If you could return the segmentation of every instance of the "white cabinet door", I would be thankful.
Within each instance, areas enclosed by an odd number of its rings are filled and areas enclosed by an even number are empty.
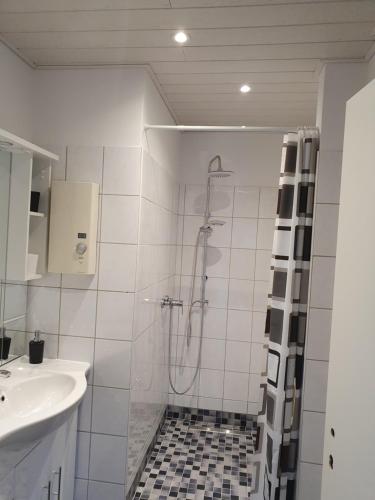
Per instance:
[[[50,435],[39,443],[17,466],[15,470],[15,491],[14,500],[49,500],[50,465],[47,459],[53,438],[54,437]]]
[[[375,496],[375,341],[375,203],[375,80],[348,101],[346,118],[340,205],[337,256],[334,294],[333,317],[329,372],[322,493],[322,500],[373,500]]]
[[[0,481],[0,500],[13,500],[14,498],[14,470],[12,470],[7,476]]]

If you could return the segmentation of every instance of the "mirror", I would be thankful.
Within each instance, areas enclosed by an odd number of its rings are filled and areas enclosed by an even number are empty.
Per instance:
[[[8,273],[7,267],[9,252],[13,250],[8,248],[8,243],[10,214],[9,209],[10,203],[12,176],[12,164],[14,157],[18,153],[0,149],[0,366],[21,355],[25,354],[26,350],[26,318],[27,296],[27,281],[15,282],[7,279]]]

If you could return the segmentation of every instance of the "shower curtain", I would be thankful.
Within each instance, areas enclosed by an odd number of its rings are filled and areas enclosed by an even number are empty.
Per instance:
[[[257,477],[255,491],[251,498],[255,500],[295,500],[295,492],[299,438],[302,381],[303,375],[306,325],[314,200],[315,175],[319,141],[317,129],[302,129],[297,133],[290,133],[284,136],[278,202],[271,265],[271,287],[269,295],[266,325],[266,339],[268,343],[268,356],[267,371],[262,382],[263,396],[263,406],[258,418],[259,428],[257,450]]]

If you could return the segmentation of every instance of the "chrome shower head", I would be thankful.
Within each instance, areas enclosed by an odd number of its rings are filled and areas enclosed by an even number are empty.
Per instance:
[[[216,219],[210,219],[208,222],[208,224],[215,226],[215,225],[217,226],[221,226],[225,225],[226,221],[224,221]]]
[[[218,154],[209,162],[208,175],[209,177],[222,178],[229,177],[233,172],[234,171],[226,170],[222,169],[221,158]],[[212,170],[212,164],[216,161],[218,162],[218,166],[216,170]]]
[[[231,176],[231,174],[234,172],[230,171],[225,171],[223,170],[219,171],[208,172],[209,177],[219,178],[223,178]]]

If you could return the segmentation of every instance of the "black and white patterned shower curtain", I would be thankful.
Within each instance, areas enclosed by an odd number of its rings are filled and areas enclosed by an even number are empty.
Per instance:
[[[310,263],[316,165],[319,146],[318,132],[314,129],[303,129],[297,133],[290,133],[284,136],[277,213],[271,263],[271,288],[269,296],[266,326],[266,339],[268,343],[268,355],[267,372],[262,383],[264,398],[263,406],[258,419],[259,429],[257,457],[259,457],[256,487],[252,500],[293,500],[295,496],[296,473],[299,438],[302,380],[303,376],[305,341]]]

